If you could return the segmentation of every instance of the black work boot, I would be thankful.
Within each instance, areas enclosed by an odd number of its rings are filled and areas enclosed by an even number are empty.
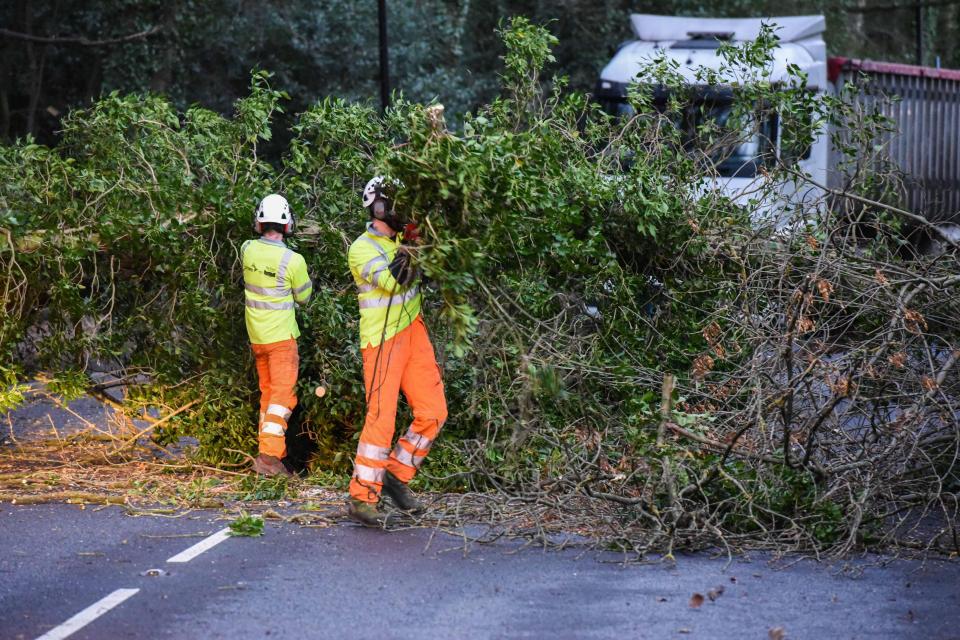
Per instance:
[[[291,477],[292,473],[288,470],[280,459],[276,457],[264,454],[260,454],[253,462],[253,468],[256,473],[263,476],[270,477],[278,476]]]
[[[394,476],[391,472],[387,471],[384,477],[383,486],[382,490],[394,503],[401,510],[416,514],[424,512],[424,508],[408,485]]]
[[[378,503],[365,502],[351,497],[348,504],[347,512],[348,516],[353,520],[365,526],[373,528],[383,528],[386,521],[386,515],[378,507]]]

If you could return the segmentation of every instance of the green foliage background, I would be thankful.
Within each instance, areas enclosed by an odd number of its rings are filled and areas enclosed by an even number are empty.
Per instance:
[[[241,0],[49,0],[10,0],[0,4],[0,23],[16,35],[0,34],[0,139],[11,140],[31,134],[47,144],[56,139],[60,117],[72,107],[85,106],[110,91],[164,93],[181,110],[196,102],[225,115],[246,91],[250,68],[266,68],[276,73],[275,83],[291,93],[291,111],[296,114],[327,95],[352,100],[378,97],[377,2],[353,0],[272,0],[264,3]],[[827,17],[827,45],[831,54],[915,63],[915,2],[881,0],[568,0],[551,2],[542,0],[389,0],[392,86],[415,102],[428,102],[438,96],[454,115],[473,110],[496,97],[503,45],[494,32],[500,20],[521,14],[550,27],[560,41],[555,51],[559,65],[575,90],[592,91],[599,72],[621,42],[630,38],[629,12],[698,16],[770,16],[821,13]],[[944,67],[960,68],[960,3],[933,2],[922,8],[925,64],[933,65],[938,56]],[[75,44],[65,39],[79,37],[102,42],[159,28],[148,37],[111,44]],[[292,122],[279,118],[278,136]],[[268,145],[278,155],[285,145]]]
[[[289,98],[266,72],[256,72],[230,118],[197,106],[179,111],[163,96],[112,94],[64,118],[62,141],[55,149],[27,140],[0,147],[0,289],[5,312],[0,330],[1,409],[18,403],[24,377],[45,370],[62,393],[81,393],[90,368],[110,369],[129,382],[126,402],[131,415],[159,407],[168,412],[195,403],[163,426],[161,441],[187,435],[198,438],[197,457],[214,462],[234,461],[255,448],[256,382],[244,328],[239,245],[250,236],[251,213],[260,197],[275,190],[288,196],[302,225],[291,245],[305,255],[314,281],[314,298],[299,314],[303,421],[320,446],[311,467],[322,478],[347,474],[364,411],[357,337],[356,297],[344,253],[367,219],[358,194],[370,175],[386,174],[403,182],[398,205],[425,229],[418,262],[430,282],[425,312],[444,371],[451,418],[421,481],[439,489],[494,489],[538,502],[555,490],[557,508],[575,507],[587,495],[605,506],[580,510],[614,532],[650,522],[673,543],[678,531],[735,533],[788,539],[816,545],[857,541],[865,520],[846,521],[849,510],[882,509],[880,496],[830,488],[827,464],[849,474],[846,459],[862,452],[846,443],[795,465],[790,459],[791,428],[816,420],[817,404],[784,413],[785,397],[842,374],[826,342],[842,337],[882,338],[881,346],[843,343],[855,362],[870,350],[878,368],[845,374],[889,399],[889,380],[902,384],[906,398],[922,395],[919,376],[881,368],[896,324],[886,316],[896,305],[864,306],[861,295],[881,260],[896,261],[901,272],[912,270],[878,237],[848,260],[843,249],[818,249],[832,238],[811,228],[778,240],[720,193],[699,189],[714,167],[688,148],[669,117],[683,106],[684,83],[667,64],[649,70],[677,96],[660,115],[641,87],[631,97],[640,115],[626,122],[608,119],[562,78],[543,79],[558,40],[546,29],[516,17],[500,33],[506,45],[499,97],[463,117],[462,126],[451,133],[434,105],[400,100],[383,115],[371,105],[328,97],[298,114],[280,164],[266,163],[260,154]],[[774,89],[762,75],[776,38],[768,31],[754,43],[724,50],[728,65],[747,79],[738,104],[741,117],[760,103],[780,112],[786,140],[808,141],[826,119],[845,116],[843,100],[810,96],[800,76]],[[702,448],[660,434],[659,388],[666,371],[681,378],[673,425],[713,445]],[[801,343],[812,359],[805,378],[754,372]],[[950,307],[925,294],[913,300],[930,320],[932,338],[951,345]],[[813,310],[812,277],[839,255],[838,266],[822,313]],[[797,305],[832,330],[794,337]],[[900,344],[930,348],[925,336],[907,325]],[[928,460],[941,479],[946,448],[939,439]],[[948,261],[924,263],[926,282],[949,267]],[[899,452],[897,432],[886,432],[877,442]],[[723,133],[704,126],[697,135],[710,140]],[[719,382],[702,382],[714,364],[714,352]],[[850,144],[870,145],[870,127]],[[850,191],[870,195],[876,186],[868,182]],[[330,392],[320,400],[311,391],[322,382]],[[749,429],[743,450],[728,454]],[[772,167],[771,185],[787,175]]]
[[[466,118],[461,136],[448,133],[421,104],[401,101],[383,117],[371,106],[327,98],[299,115],[283,165],[278,169],[258,159],[258,147],[271,138],[271,124],[288,98],[263,71],[253,75],[249,96],[237,102],[232,119],[197,106],[180,113],[163,97],[112,94],[64,119],[63,142],[54,149],[28,142],[0,148],[3,226],[10,235],[5,321],[0,336],[6,371],[47,370],[58,380],[80,377],[92,358],[114,364],[130,376],[149,374],[151,383],[131,385],[132,412],[156,405],[179,407],[198,397],[203,402],[168,425],[167,433],[197,436],[203,458],[234,460],[236,451],[252,449],[255,382],[243,328],[238,245],[250,235],[250,212],[265,192],[285,192],[301,217],[301,231],[291,244],[305,255],[315,280],[315,299],[299,313],[303,330],[301,395],[308,425],[329,452],[349,444],[362,420],[355,295],[343,255],[366,219],[357,194],[370,175],[386,172],[405,184],[399,204],[425,228],[428,240],[420,264],[432,283],[427,314],[445,365],[451,405],[459,408],[450,429],[464,435],[483,429],[526,432],[537,420],[561,426],[585,409],[607,414],[632,394],[629,371],[638,363],[689,364],[685,321],[649,348],[650,336],[635,327],[653,293],[649,279],[677,261],[677,247],[696,255],[687,219],[695,215],[703,228],[739,213],[692,198],[687,188],[697,168],[670,153],[652,155],[617,179],[618,158],[600,152],[620,125],[602,116],[578,93],[540,94],[539,70],[551,60],[556,38],[520,18],[504,34],[511,52],[505,59],[505,96]],[[583,362],[565,363],[567,370],[526,358],[538,326],[557,319],[583,326]],[[596,381],[576,370],[581,366],[621,372],[619,382]],[[309,392],[321,381],[332,391],[321,401]],[[584,313],[589,305],[607,317],[601,327]],[[715,277],[719,272],[687,274],[680,268],[670,278]],[[482,342],[505,330],[509,339],[489,345]],[[637,142],[646,134],[638,129],[627,136]]]

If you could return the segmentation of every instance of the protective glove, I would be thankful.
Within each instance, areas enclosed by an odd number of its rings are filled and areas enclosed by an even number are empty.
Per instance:
[[[395,280],[402,286],[406,287],[415,279],[417,272],[411,262],[410,254],[400,249],[388,267]]]

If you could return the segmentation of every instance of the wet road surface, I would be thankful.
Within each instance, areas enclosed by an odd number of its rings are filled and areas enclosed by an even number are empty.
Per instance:
[[[217,512],[195,512],[178,518],[130,517],[119,507],[0,505],[0,638],[68,637],[73,638],[545,638],[767,638],[771,628],[783,627],[786,639],[960,639],[960,562],[897,561],[882,568],[871,558],[855,578],[834,565],[802,561],[785,568],[771,567],[767,557],[735,558],[732,563],[703,554],[679,556],[676,565],[620,565],[615,555],[572,550],[548,552],[507,543],[465,549],[461,539],[427,530],[382,532],[341,524],[319,529],[268,521],[262,538],[211,537],[228,524]],[[724,593],[694,609],[689,604],[693,593],[705,594],[722,585]]]

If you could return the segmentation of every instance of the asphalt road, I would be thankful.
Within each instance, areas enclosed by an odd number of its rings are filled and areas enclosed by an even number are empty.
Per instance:
[[[467,554],[460,539],[423,530],[380,532],[342,524],[320,529],[268,522],[262,538],[228,538],[184,562],[167,562],[227,525],[214,513],[195,513],[180,518],[130,517],[117,507],[81,509],[76,505],[1,506],[0,519],[0,638],[37,638],[105,598],[114,606],[74,632],[71,638],[445,638],[769,638],[769,629],[782,626],[788,639],[960,639],[960,562],[897,562],[881,568],[873,558],[854,579],[837,567],[805,561],[777,569],[761,556],[728,562],[705,555],[680,556],[676,565],[619,565],[614,555],[572,551],[546,552],[509,543],[472,548]],[[722,596],[691,609],[690,598],[723,584]]]

